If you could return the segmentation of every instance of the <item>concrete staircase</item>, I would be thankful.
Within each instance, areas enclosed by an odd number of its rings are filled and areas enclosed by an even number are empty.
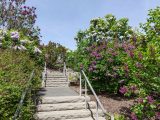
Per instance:
[[[69,83],[66,76],[62,73],[60,72],[47,72],[46,85],[44,86],[49,87],[68,87],[69,85]]]
[[[87,104],[89,109],[85,109],[86,104],[85,103],[85,98],[82,96],[66,96],[64,97],[43,97],[40,104],[37,107],[37,111],[38,111],[35,117],[38,120],[95,120],[96,116],[96,106],[95,102],[91,102],[88,96],[87,100]],[[103,116],[103,115],[102,111],[99,111],[99,120],[105,120],[105,118]]]
[[[77,96],[73,95],[75,96],[69,95],[71,96],[54,96],[56,95],[50,96],[42,96],[40,100],[39,105],[37,105],[37,112],[34,117],[35,117],[36,120],[96,120],[96,103],[92,101],[91,102],[89,97],[86,98],[86,100],[84,96],[79,96],[77,93]],[[59,90],[63,89],[62,92],[66,92],[68,94],[66,90],[67,89],[71,89],[68,87],[69,85],[68,81],[67,83],[67,78],[63,73],[57,72],[49,72],[47,73],[46,88],[44,89],[52,89],[56,92],[57,89],[60,93],[61,91]],[[99,110],[99,116],[98,120],[105,120],[105,118],[102,112],[102,111]],[[45,91],[48,92],[53,92],[51,91]],[[87,109],[86,106],[86,102],[87,104]]]

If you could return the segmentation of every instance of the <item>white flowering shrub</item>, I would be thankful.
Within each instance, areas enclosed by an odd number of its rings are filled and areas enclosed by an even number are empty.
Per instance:
[[[27,51],[27,50],[32,53],[37,54],[42,54],[42,51],[37,47],[36,47],[34,42],[30,41],[28,37],[22,35],[20,32],[12,30],[11,31],[3,30],[1,28],[0,33],[0,47],[3,49],[11,48],[11,49],[23,51]]]

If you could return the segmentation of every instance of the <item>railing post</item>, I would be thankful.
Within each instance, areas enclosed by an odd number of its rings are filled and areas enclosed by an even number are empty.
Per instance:
[[[64,61],[64,64],[63,73],[66,77],[66,65]]]
[[[85,109],[87,109],[87,81],[85,79]]]
[[[114,120],[114,116],[115,115],[111,114],[111,120]]]
[[[98,114],[98,101],[96,99],[96,120],[98,120],[99,115]]]
[[[82,75],[81,77],[81,71],[80,73],[80,89],[79,93],[81,97],[82,95],[82,77],[81,79]]]
[[[45,88],[46,86],[47,74],[47,66],[45,61],[45,78],[44,83],[45,81]]]

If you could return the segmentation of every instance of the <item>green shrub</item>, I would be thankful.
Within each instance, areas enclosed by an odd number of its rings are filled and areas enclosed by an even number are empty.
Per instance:
[[[67,49],[63,46],[61,45],[50,41],[44,48],[45,49],[46,59],[47,67],[51,69],[56,69],[63,68],[63,62],[65,61],[66,53]]]
[[[27,120],[32,118],[33,113],[34,109],[33,107],[34,105],[33,101],[31,98],[31,97],[40,86],[41,84],[41,73],[42,67],[38,64],[36,63],[34,59],[30,58],[30,56],[28,53],[19,51],[9,50],[10,49],[6,50],[0,50],[0,96],[0,119],[7,120],[12,118],[17,108],[17,106],[21,98],[21,95],[24,90],[26,87],[31,73],[34,68],[35,72],[35,75],[32,81],[32,89],[31,93],[27,94],[24,103],[22,110],[23,111],[21,115],[22,117],[21,119]]]

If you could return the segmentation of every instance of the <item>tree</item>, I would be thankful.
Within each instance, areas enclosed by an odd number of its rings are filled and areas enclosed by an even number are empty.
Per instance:
[[[33,40],[39,40],[40,34],[40,29],[37,27],[35,27],[35,24],[37,16],[35,13],[36,8],[34,7],[25,6],[25,4],[26,0],[0,0],[0,28],[4,28],[9,30],[14,29],[23,32],[24,35],[26,36],[30,36],[30,39]],[[39,44],[39,41],[38,42]]]

